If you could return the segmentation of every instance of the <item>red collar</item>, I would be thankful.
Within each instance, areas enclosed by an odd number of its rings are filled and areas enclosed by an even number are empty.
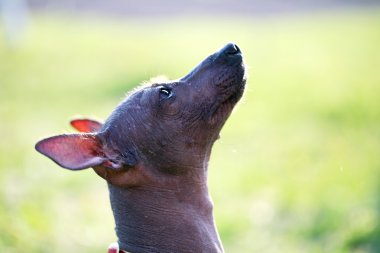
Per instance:
[[[117,242],[113,243],[111,243],[108,248],[108,253],[129,253],[129,252],[119,249],[119,246]]]

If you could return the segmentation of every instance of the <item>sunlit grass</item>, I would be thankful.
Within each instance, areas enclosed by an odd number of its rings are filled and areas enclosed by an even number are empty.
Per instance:
[[[215,214],[219,230],[227,252],[378,252],[380,248],[379,158],[380,142],[380,11],[333,13],[321,13],[308,16],[290,16],[225,20],[220,18],[184,18],[176,21],[162,20],[97,21],[63,17],[37,16],[32,19],[27,39],[19,48],[11,49],[0,43],[0,252],[20,252],[26,249],[31,252],[104,252],[109,242],[114,241],[113,222],[105,183],[90,171],[74,173],[63,170],[34,151],[33,146],[39,138],[71,130],[68,126],[69,118],[78,114],[93,116],[104,119],[128,90],[155,75],[164,74],[175,79],[185,74],[203,58],[229,41],[236,41],[243,51],[250,74],[246,95],[223,129],[222,138],[216,143],[210,164],[210,187],[215,203]]]

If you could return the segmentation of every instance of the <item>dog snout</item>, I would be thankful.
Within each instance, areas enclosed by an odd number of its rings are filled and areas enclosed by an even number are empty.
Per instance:
[[[239,48],[236,44],[232,43],[228,43],[225,47],[222,48],[222,52],[227,55],[233,55],[240,54],[241,52]]]
[[[218,51],[208,57],[203,61],[194,69],[180,80],[188,80],[192,78],[196,78],[199,73],[202,73],[202,70],[210,70],[214,75],[218,75],[218,74],[222,66],[223,70],[221,71],[225,71],[225,67],[229,68],[228,72],[232,73],[236,71],[241,71],[244,73],[243,55],[240,49],[236,44],[232,43],[228,43]]]
[[[236,44],[232,43],[228,43],[221,49],[219,51],[216,55],[216,59],[215,62],[225,64],[229,65],[228,66],[237,64],[242,62],[242,54],[240,49]]]

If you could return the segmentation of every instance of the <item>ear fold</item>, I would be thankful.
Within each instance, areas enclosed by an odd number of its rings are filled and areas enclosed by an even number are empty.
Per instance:
[[[105,167],[117,169],[122,167],[122,164],[108,158],[103,150],[99,140],[95,134],[72,134],[68,135],[62,135],[54,136],[40,141],[35,145],[36,150],[51,159],[59,165],[70,170],[79,170],[99,165],[106,164]]]
[[[89,119],[75,119],[70,121],[71,126],[80,132],[89,133],[94,132],[98,132],[101,128],[103,124],[102,123],[95,120]]]

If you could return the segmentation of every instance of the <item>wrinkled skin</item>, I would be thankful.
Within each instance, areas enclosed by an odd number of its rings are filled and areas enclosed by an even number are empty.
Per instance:
[[[113,112],[103,125],[93,122],[87,127],[82,121],[72,122],[73,127],[77,123],[79,130],[90,133],[57,136],[43,140],[36,145],[36,149],[56,162],[63,167],[74,170],[93,167],[96,173],[107,180],[120,248],[134,253],[153,252],[208,252],[224,252],[215,227],[212,212],[212,204],[207,187],[207,166],[212,146],[235,105],[243,94],[245,83],[245,72],[241,52],[237,46],[231,43],[215,53],[211,55],[186,76],[178,80],[142,86],[131,93]]]
[[[123,150],[127,147],[139,152],[138,156],[148,164],[152,164],[154,168],[166,173],[178,175],[191,172],[192,167],[203,167],[203,163],[210,151],[211,146],[217,138],[222,127],[231,112],[232,108],[242,95],[244,86],[244,71],[241,54],[228,55],[223,51],[210,56],[188,75],[177,81],[149,85],[135,91],[123,101],[108,119],[100,132],[106,141],[111,139],[117,150]],[[171,89],[171,93],[169,97],[159,91],[163,88]]]

